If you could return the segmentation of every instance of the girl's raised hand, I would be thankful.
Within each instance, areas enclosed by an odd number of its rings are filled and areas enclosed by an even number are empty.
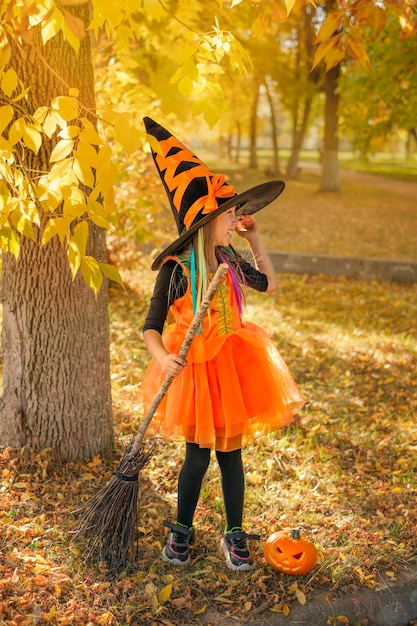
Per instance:
[[[236,233],[243,238],[248,239],[252,233],[257,232],[257,226],[256,221],[252,215],[243,215],[239,217],[239,222],[235,230]]]

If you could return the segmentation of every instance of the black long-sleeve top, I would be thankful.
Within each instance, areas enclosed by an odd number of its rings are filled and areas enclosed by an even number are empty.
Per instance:
[[[162,334],[163,329],[170,306],[177,299],[181,297],[186,293],[188,282],[187,276],[183,272],[181,265],[174,260],[169,260],[160,269],[156,280],[153,294],[143,330],[153,329]],[[268,281],[266,275],[258,270],[239,255],[235,255],[234,262],[238,262],[239,268],[237,275],[242,283],[260,292],[266,292],[268,285]]]

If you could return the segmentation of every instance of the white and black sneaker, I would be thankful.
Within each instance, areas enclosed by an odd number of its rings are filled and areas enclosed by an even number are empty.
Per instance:
[[[191,560],[190,549],[194,538],[195,532],[193,527],[189,528],[178,523],[172,523],[164,520],[163,525],[170,529],[166,544],[163,549],[161,555],[163,560],[178,566],[185,566],[189,564]]]
[[[251,569],[254,562],[253,557],[248,547],[248,539],[260,540],[260,536],[256,534],[249,534],[245,532],[240,528],[234,528],[225,533],[221,541],[221,547],[226,558],[227,567],[231,570],[238,571],[247,571]]]

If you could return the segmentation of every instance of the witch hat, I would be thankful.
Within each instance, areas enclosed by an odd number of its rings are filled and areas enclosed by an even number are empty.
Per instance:
[[[181,252],[190,242],[194,234],[199,228],[231,207],[236,207],[236,215],[250,215],[265,207],[281,194],[286,184],[279,180],[269,181],[256,186],[240,194],[236,193],[234,187],[226,182],[224,175],[214,173],[175,136],[149,117],[143,119],[146,128],[148,141],[151,148],[153,159],[168,197],[178,231],[179,237],[160,253],[153,262],[152,269],[156,271],[167,256]]]

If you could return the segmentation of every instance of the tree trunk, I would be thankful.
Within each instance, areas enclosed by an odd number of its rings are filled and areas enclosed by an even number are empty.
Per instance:
[[[0,445],[16,447],[27,446],[37,449],[54,448],[63,461],[73,460],[108,452],[113,446],[110,387],[108,300],[106,280],[97,299],[78,274],[73,282],[65,250],[56,237],[42,248],[35,242],[23,237],[18,261],[8,252],[3,259],[1,294],[3,305],[3,395],[0,401]],[[78,87],[81,101],[92,111],[95,105],[89,37],[84,37],[78,55],[57,35],[44,47],[40,43],[14,51],[12,63],[23,83],[31,86],[26,104],[28,113],[32,113],[38,106],[48,105],[54,96],[68,94],[68,87]],[[91,224],[88,252],[101,262],[106,260],[105,231]],[[47,170],[50,149],[47,145],[36,156],[28,149],[21,155],[29,172]],[[86,7],[78,7],[76,14],[87,21]]]
[[[292,150],[287,165],[287,176],[292,179],[298,178],[299,170],[299,162],[300,154],[304,141],[307,130],[312,103],[312,98],[308,98],[304,101],[304,105],[302,119],[300,127],[295,129],[293,136],[293,141]]]
[[[266,80],[265,85],[266,93],[270,109],[271,119],[272,134],[273,150],[273,159],[271,171],[271,174],[275,175],[279,175],[280,171],[279,154],[278,135],[278,131],[276,121],[275,109],[273,100],[270,89]]]
[[[254,97],[252,105],[250,123],[250,149],[249,168],[257,169],[258,165],[257,160],[257,131],[256,127],[257,123],[257,112],[259,99],[259,95],[260,85],[256,83]]]
[[[340,66],[338,65],[325,73],[325,127],[323,150],[322,171],[320,187],[321,191],[340,191],[340,182],[338,156],[338,105],[339,97],[337,91],[337,86],[340,70]]]
[[[241,124],[239,120],[237,120],[236,125],[236,140],[234,163],[238,164],[240,163],[240,159],[241,139]]]

